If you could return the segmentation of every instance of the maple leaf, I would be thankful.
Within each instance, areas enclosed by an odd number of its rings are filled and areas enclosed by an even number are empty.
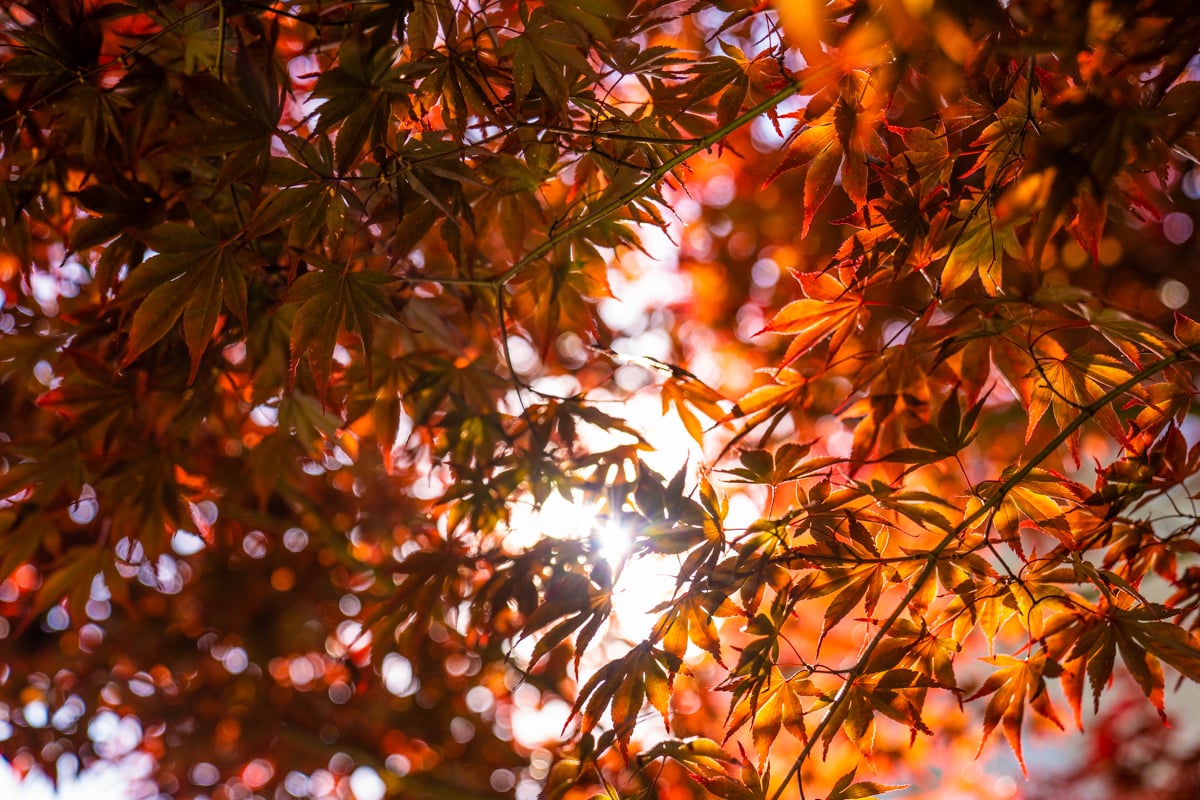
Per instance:
[[[560,263],[532,268],[512,285],[512,301],[524,328],[540,343],[543,356],[553,343],[555,336],[562,330],[582,330],[594,335],[595,327],[593,304],[602,299],[613,297],[608,283],[607,266],[601,261],[589,260]]]
[[[941,458],[955,455],[970,444],[977,436],[976,422],[989,396],[985,395],[977,400],[964,414],[961,406],[959,393],[956,388],[951,390],[939,409],[936,423],[932,424],[927,423],[919,425],[906,431],[906,436],[913,445]]]
[[[530,658],[530,664],[534,665],[547,653],[575,633],[575,660],[576,670],[588,644],[611,613],[612,605],[611,597],[612,591],[610,570],[606,562],[600,562],[593,566],[590,579],[576,572],[563,573],[555,577],[546,591],[543,600],[526,620],[522,634],[528,635],[555,620],[566,617],[538,639]]]
[[[882,591],[885,572],[881,564],[875,563],[855,567],[847,570],[829,569],[822,570],[819,578],[805,587],[805,597],[818,597],[825,594],[835,594],[826,607],[817,646],[818,653],[826,635],[861,602],[863,607],[863,613],[868,619],[872,616]]]
[[[288,246],[298,248],[308,247],[326,230],[340,230],[352,211],[361,208],[361,202],[336,176],[338,172],[331,143],[327,137],[318,137],[315,145],[294,135],[288,135],[283,140],[293,159],[275,158],[271,160],[271,178],[280,189],[267,197],[255,210],[247,225],[246,235],[253,237],[262,236],[286,225]]]
[[[688,433],[698,443],[703,443],[705,430],[690,407],[695,408],[713,420],[721,420],[725,415],[725,410],[718,404],[725,399],[717,392],[687,371],[671,365],[665,365],[671,368],[672,375],[661,385],[663,414],[667,414],[673,406]]]
[[[955,638],[935,636],[925,625],[906,619],[898,619],[892,629],[891,634],[873,653],[867,667],[868,673],[884,672],[899,667],[913,670],[927,677],[940,688],[955,690],[957,685],[953,664],[954,657],[963,647]],[[926,602],[915,610],[922,612],[929,606]],[[928,581],[929,585],[936,591],[936,581]]]
[[[997,671],[987,678],[977,691],[968,697],[968,701],[991,695],[984,713],[984,729],[978,753],[999,724],[1021,767],[1023,774],[1028,775],[1021,747],[1021,730],[1026,705],[1061,729],[1062,725],[1046,688],[1045,678],[1060,675],[1061,667],[1047,657],[1044,651],[1039,651],[1023,659],[1002,655],[988,657],[982,660],[997,667]]]
[[[1064,611],[1070,612],[1070,599],[1061,584],[1072,580],[1077,576],[1049,559],[1039,559],[1026,568],[1019,580],[1010,582],[987,598],[980,598],[976,610],[980,629],[988,639],[990,653],[994,645],[995,638],[1009,619],[1015,618],[1032,639],[1042,639],[1062,621]]]
[[[421,74],[425,76],[420,82],[419,93],[424,107],[439,110],[442,121],[451,129],[460,135],[464,133],[472,117],[491,119],[498,114],[495,98],[489,87],[487,68],[481,60],[478,48],[480,42],[490,39],[474,40],[467,38],[458,42],[458,46],[428,51],[422,61]],[[383,114],[384,120],[394,118],[389,114]],[[399,89],[402,93],[405,88],[402,83]]]
[[[1068,664],[1076,659],[1083,659],[1092,691],[1094,709],[1098,710],[1101,692],[1111,681],[1116,655],[1119,651],[1127,669],[1165,721],[1163,662],[1193,682],[1200,679],[1200,641],[1195,634],[1163,619],[1171,613],[1167,608],[1155,606],[1131,607],[1133,600],[1128,594],[1122,594],[1114,604],[1106,604],[1097,615],[1086,617],[1081,629],[1072,629],[1074,645],[1063,661]],[[1083,681],[1076,681],[1069,688],[1068,697],[1079,719]]]
[[[407,555],[398,565],[396,585],[387,599],[368,611],[364,625],[366,629],[375,629],[377,635],[408,622],[415,608],[426,608],[459,601],[464,593],[461,571],[466,557],[458,543],[450,538],[438,537],[429,549],[417,550]]]
[[[564,67],[569,67],[571,76],[592,77],[594,70],[577,47],[578,40],[569,25],[552,17],[552,8],[538,7],[531,12],[523,5],[521,9],[524,25],[522,33],[506,41],[499,52],[512,57],[514,90],[517,100],[525,98],[536,84],[556,106],[565,106],[571,83],[564,73]]]
[[[727,570],[741,576],[739,594],[744,612],[753,618],[748,628],[764,635],[764,639],[753,642],[744,649],[735,674],[749,668],[750,662],[763,659],[777,648],[776,638],[785,612],[782,599],[791,581],[788,571],[775,562],[783,550],[783,530],[774,522],[767,520],[752,524],[734,547],[736,555],[719,564],[718,573]],[[776,594],[770,615],[758,614],[758,608],[769,586]],[[715,576],[716,581],[726,580],[723,576]],[[771,619],[775,620],[776,627],[772,628]]]
[[[184,122],[174,133],[181,150],[199,155],[220,155],[225,158],[218,181],[222,185],[232,183],[256,171],[261,163],[269,158],[272,139],[279,130],[279,121],[285,105],[285,92],[279,83],[278,74],[271,62],[271,47],[274,37],[266,36],[251,42],[243,40],[239,31],[239,45],[236,49],[236,67],[233,81],[223,80],[208,71],[184,76],[184,90],[197,115],[197,119]]]
[[[1034,469],[1029,472],[1024,482],[1010,488],[1003,498],[986,520],[979,520],[979,525],[989,522],[994,525],[1002,540],[1011,547],[1022,559],[1026,559],[1019,532],[1023,519],[1037,528],[1058,538],[1070,547],[1074,545],[1070,523],[1066,515],[1069,506],[1058,502],[1074,500],[1078,495],[1064,486],[1067,482],[1060,476],[1044,470]],[[998,481],[983,481],[976,486],[977,494],[967,502],[963,515],[969,518],[989,499],[1014,469],[1010,467]]]
[[[844,686],[837,696],[844,699],[829,703],[828,721],[821,739],[827,752],[834,737],[842,731],[864,755],[870,757],[873,752],[876,729],[875,716],[878,713],[909,728],[914,741],[917,733],[932,733],[921,717],[920,708],[916,703],[922,699],[922,690],[937,685],[930,677],[913,670],[899,668],[860,676]]]
[[[702,773],[692,772],[691,777],[704,788],[706,792],[724,800],[763,800],[766,796],[759,786],[757,790],[743,782],[725,775],[710,775]]]
[[[703,737],[691,737],[683,741],[668,740],[658,743],[638,756],[638,763],[646,765],[657,759],[669,758],[684,766],[692,779],[716,796],[733,800],[762,800],[765,796],[759,776],[752,768],[725,752],[717,742]],[[741,765],[742,780],[735,779],[729,774],[730,768]]]
[[[807,471],[809,463],[805,458],[811,450],[812,443],[797,443],[789,442],[782,445],[773,453],[762,450],[746,450],[739,454],[743,467],[723,470],[720,472],[736,476],[742,482],[776,485],[802,477]]]
[[[647,700],[660,715],[669,731],[668,702],[670,693],[668,672],[677,672],[680,665],[671,657],[643,642],[621,658],[610,662],[595,673],[580,690],[568,721],[579,715],[581,733],[586,734],[597,725],[604,710],[609,708],[618,746],[626,753],[638,714]]]
[[[397,282],[392,276],[377,271],[342,269],[323,259],[310,258],[315,269],[296,279],[288,296],[288,302],[300,304],[293,318],[290,337],[291,349],[291,371],[293,376],[302,357],[306,357],[318,387],[323,395],[328,386],[338,334],[343,328],[357,335],[366,353],[371,353],[375,317],[398,321],[396,309],[383,290]]]
[[[195,228],[178,223],[165,223],[145,233],[143,240],[157,253],[132,271],[121,287],[118,301],[123,304],[137,301],[122,362],[125,367],[164,337],[182,317],[184,337],[191,359],[189,383],[195,379],[202,358],[211,340],[222,308],[227,307],[234,312],[245,328],[247,296],[245,272],[258,261],[251,253],[230,243],[211,238]]]
[[[962,177],[968,177],[977,171],[983,171],[986,186],[995,187],[1016,176],[1013,168],[1017,157],[1023,155],[1023,139],[1044,114],[1043,93],[1037,85],[1031,86],[1026,78],[1022,76],[1015,83],[1012,94],[994,111],[994,118],[975,139],[971,145],[972,151],[979,153],[974,164]]]
[[[1030,400],[1026,438],[1028,442],[1047,409],[1051,410],[1055,423],[1062,426],[1083,408],[1090,405],[1106,394],[1110,389],[1127,381],[1132,375],[1124,364],[1112,356],[1076,350],[1069,353],[1052,337],[1042,337],[1034,351],[1035,368],[1026,376],[1034,379]],[[1095,410],[1095,419],[1113,436],[1119,440],[1124,438],[1123,427],[1111,403],[1106,403]],[[1068,438],[1068,445],[1075,463],[1079,464],[1079,435],[1077,431]]]
[[[905,172],[915,177],[922,194],[927,196],[945,188],[945,184],[950,180],[955,160],[950,150],[947,131],[941,125],[933,128],[889,125],[889,130],[900,135],[905,145],[904,151],[892,161],[893,169],[905,166]],[[905,187],[910,193],[917,187]]]
[[[1099,265],[1099,247],[1107,218],[1108,204],[1105,198],[1098,195],[1089,187],[1078,194],[1074,202],[1076,212],[1069,226],[1070,230],[1084,251],[1091,256],[1093,264]]]
[[[889,509],[923,527],[931,526],[946,532],[954,531],[955,527],[946,516],[947,511],[958,511],[951,503],[929,492],[892,487],[879,481],[874,481],[869,484],[859,483],[858,487],[867,495],[874,498],[881,508]]]
[[[600,43],[611,44],[619,40],[614,32],[626,18],[626,7],[615,0],[547,0],[545,5],[551,13],[563,20],[578,26]]]
[[[772,382],[756,387],[740,398],[731,410],[719,421],[723,423],[740,418],[748,417],[745,430],[748,430],[782,410],[798,406],[802,403],[808,387],[808,379],[792,368],[784,367],[777,370],[772,370]]]
[[[941,240],[943,231],[950,219],[950,210],[944,203],[944,188],[941,184],[927,185],[928,175],[920,172],[907,153],[902,153],[886,166],[872,165],[883,190],[879,196],[870,200],[851,216],[837,222],[851,224],[861,229],[852,237],[845,240],[837,252],[837,258],[843,263],[879,270],[888,265],[900,275],[905,270],[923,270],[936,261],[945,247]],[[921,153],[913,153],[919,160]]]
[[[862,418],[855,427],[850,457],[852,472],[856,472],[874,452],[887,453],[894,451],[900,446],[904,429],[919,428],[927,421],[932,393],[929,379],[921,364],[922,355],[920,348],[906,346],[885,348],[876,367],[857,376],[857,381],[870,386],[866,396],[853,403],[841,415],[846,419]]]
[[[947,297],[977,274],[987,295],[993,297],[999,295],[1002,284],[1002,265],[1005,254],[1016,259],[1023,254],[1013,227],[995,220],[991,207],[980,208],[978,200],[971,204],[964,200],[962,210],[965,216],[960,226],[948,226],[947,234],[953,234],[946,246],[949,248],[940,278],[940,293]]]
[[[858,768],[856,767],[840,777],[834,784],[825,800],[857,800],[863,798],[872,798],[877,795],[906,788],[908,785],[890,785],[871,781],[853,782]]]
[[[821,116],[810,121],[805,111],[798,114],[806,123],[790,141],[787,154],[768,178],[768,183],[789,170],[805,168],[804,213],[801,236],[807,236],[813,219],[832,188],[840,169],[842,186],[853,203],[861,207],[866,201],[868,159],[884,163],[890,158],[877,129],[883,117],[883,99],[878,93],[868,73],[858,70],[846,73],[835,90],[832,86],[824,92],[834,96],[814,100],[809,107],[830,106]]]
[[[740,48],[721,40],[720,46],[724,55],[716,56],[697,65],[692,72],[698,76],[691,88],[697,99],[718,93],[716,108],[716,121],[719,126],[726,125],[738,115],[746,104],[754,105],[784,85],[787,80],[782,70],[777,55],[768,50],[750,57]],[[772,118],[777,120],[775,113],[771,112]]]
[[[637,526],[637,536],[633,544],[636,552],[681,554],[703,544],[698,563],[704,562],[711,556],[719,555],[723,544],[719,522],[708,516],[702,505],[683,493],[688,469],[686,463],[668,482],[656,473],[647,469],[640,470],[633,495],[634,507],[641,518]]]
[[[1146,352],[1156,357],[1160,357],[1171,351],[1171,343],[1168,336],[1157,327],[1136,319],[1128,314],[1117,309],[1097,308],[1091,304],[1087,304],[1081,309],[1089,323],[1099,332],[1133,364],[1140,367],[1144,365]]]
[[[1173,333],[1176,339],[1186,347],[1191,348],[1200,347],[1200,323],[1176,310]]]
[[[721,663],[720,639],[714,620],[715,616],[726,617],[738,614],[739,610],[728,598],[717,592],[692,593],[664,604],[667,608],[652,628],[651,641],[661,641],[663,650],[677,658],[682,663],[689,641],[710,654],[717,663]]]
[[[734,698],[726,721],[727,738],[749,723],[760,770],[766,763],[771,747],[782,729],[804,742],[808,741],[803,719],[805,712],[801,698],[822,696],[823,692],[801,672],[786,678],[777,667],[771,667],[765,680],[753,682],[753,689],[747,692],[741,688],[751,683],[734,684]]]
[[[381,141],[392,127],[391,120],[397,110],[402,118],[415,116],[411,99],[414,94],[413,87],[403,72],[395,67],[396,53],[392,47],[367,47],[355,37],[346,37],[338,51],[338,66],[322,72],[313,90],[313,97],[322,99],[316,130],[320,133],[338,129],[336,159],[330,159],[339,174],[348,169],[358,157],[365,144]]]
[[[780,362],[780,369],[784,368],[828,338],[830,342],[828,350],[830,359],[868,317],[863,296],[830,273],[811,273],[792,271],[793,276],[799,283],[806,298],[793,301],[784,306],[760,332],[794,336]]]
[[[97,215],[79,219],[72,225],[68,241],[72,250],[85,250],[109,242],[103,249],[96,271],[97,281],[107,290],[112,288],[122,263],[134,263],[140,259],[133,257],[142,247],[138,235],[161,221],[161,200],[153,188],[139,181],[131,181],[123,176],[112,183],[92,185],[80,190],[75,197],[82,207]]]
[[[741,707],[741,700],[748,698],[750,712],[757,710],[757,698],[771,683],[775,666],[778,660],[780,632],[788,613],[786,596],[782,594],[776,597],[767,613],[756,613],[745,626],[746,632],[755,637],[741,648],[738,662],[718,688],[731,690],[733,694],[729,714]]]

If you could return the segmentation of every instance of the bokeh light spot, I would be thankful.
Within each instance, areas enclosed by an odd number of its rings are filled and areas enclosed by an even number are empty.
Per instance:
[[[1188,302],[1190,295],[1188,287],[1178,280],[1170,279],[1163,282],[1159,288],[1159,297],[1163,305],[1171,309],[1177,309],[1181,308]]]
[[[360,766],[354,770],[350,777],[350,788],[355,800],[383,800],[387,790],[386,784],[375,770],[367,766]]]
[[[1193,234],[1194,224],[1190,215],[1182,212],[1172,212],[1164,217],[1162,223],[1163,235],[1170,242],[1178,245],[1187,242]]]
[[[216,766],[207,762],[199,762],[194,764],[189,772],[189,779],[195,786],[211,786],[216,784],[220,777],[220,772]]]

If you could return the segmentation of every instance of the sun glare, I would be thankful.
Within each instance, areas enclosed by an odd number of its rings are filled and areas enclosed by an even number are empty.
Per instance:
[[[593,522],[592,537],[599,542],[601,556],[607,560],[614,568],[619,566],[628,555],[632,547],[633,539],[632,533],[617,520],[606,516],[596,516]]]
[[[545,536],[567,539],[589,539],[600,555],[616,570],[631,551],[633,535],[600,501],[590,501],[580,493],[576,493],[570,501],[559,494],[553,494],[539,507],[520,505],[514,510],[505,542],[507,548],[516,551],[526,548]]]

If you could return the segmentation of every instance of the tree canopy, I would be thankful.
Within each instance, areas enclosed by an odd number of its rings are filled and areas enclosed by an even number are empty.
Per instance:
[[[1200,208],[1200,18],[1191,0],[401,0],[373,2],[17,0],[0,13],[0,748],[18,770],[120,760],[149,795],[184,798],[394,797],[864,799],[913,783],[910,796],[1011,797],[971,759],[1005,740],[1025,771],[1022,740],[1050,728],[1120,729],[1091,711],[1132,693],[1167,719],[1171,685],[1200,679],[1200,513],[1194,504],[1200,432],[1194,401],[1200,331],[1190,299],[1200,288],[1193,218]]]

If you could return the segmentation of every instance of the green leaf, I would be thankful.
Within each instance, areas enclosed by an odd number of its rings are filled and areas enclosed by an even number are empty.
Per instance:
[[[512,57],[514,86],[517,99],[524,99],[536,84],[556,106],[565,106],[570,84],[564,73],[564,67],[570,68],[571,74],[591,78],[595,72],[584,55],[577,39],[563,22],[551,18],[551,10],[545,7],[537,7],[525,21],[525,29],[521,34],[506,41],[500,52]]]
[[[182,278],[177,278],[155,288],[139,305],[134,314],[122,366],[128,366],[140,355],[163,338],[173,328],[193,295],[193,281]]]
[[[228,307],[246,327],[247,286],[244,272],[256,260],[253,256],[228,244],[210,239],[192,227],[168,222],[148,232],[142,238],[159,253],[133,270],[122,286],[117,300],[123,304],[137,303],[121,366],[127,366],[166,336],[182,315],[184,337],[191,359],[189,383],[194,381],[201,361],[213,336],[214,328],[223,307]]]
[[[940,291],[942,296],[950,296],[977,273],[987,295],[994,297],[999,294],[1002,283],[1002,267],[1005,254],[1015,258],[1021,256],[1021,250],[1012,227],[996,220],[989,209],[968,209],[971,214],[961,226],[957,228],[940,278]]]
[[[340,269],[325,260],[316,260],[317,268],[296,280],[288,297],[288,302],[300,304],[293,319],[290,338],[291,368],[293,376],[301,359],[306,359],[322,395],[328,387],[332,369],[333,355],[339,333],[343,329],[357,335],[366,353],[371,353],[376,317],[399,321],[395,308],[383,290],[397,283],[395,279],[385,273]],[[371,367],[368,358],[365,363],[369,382]]]

